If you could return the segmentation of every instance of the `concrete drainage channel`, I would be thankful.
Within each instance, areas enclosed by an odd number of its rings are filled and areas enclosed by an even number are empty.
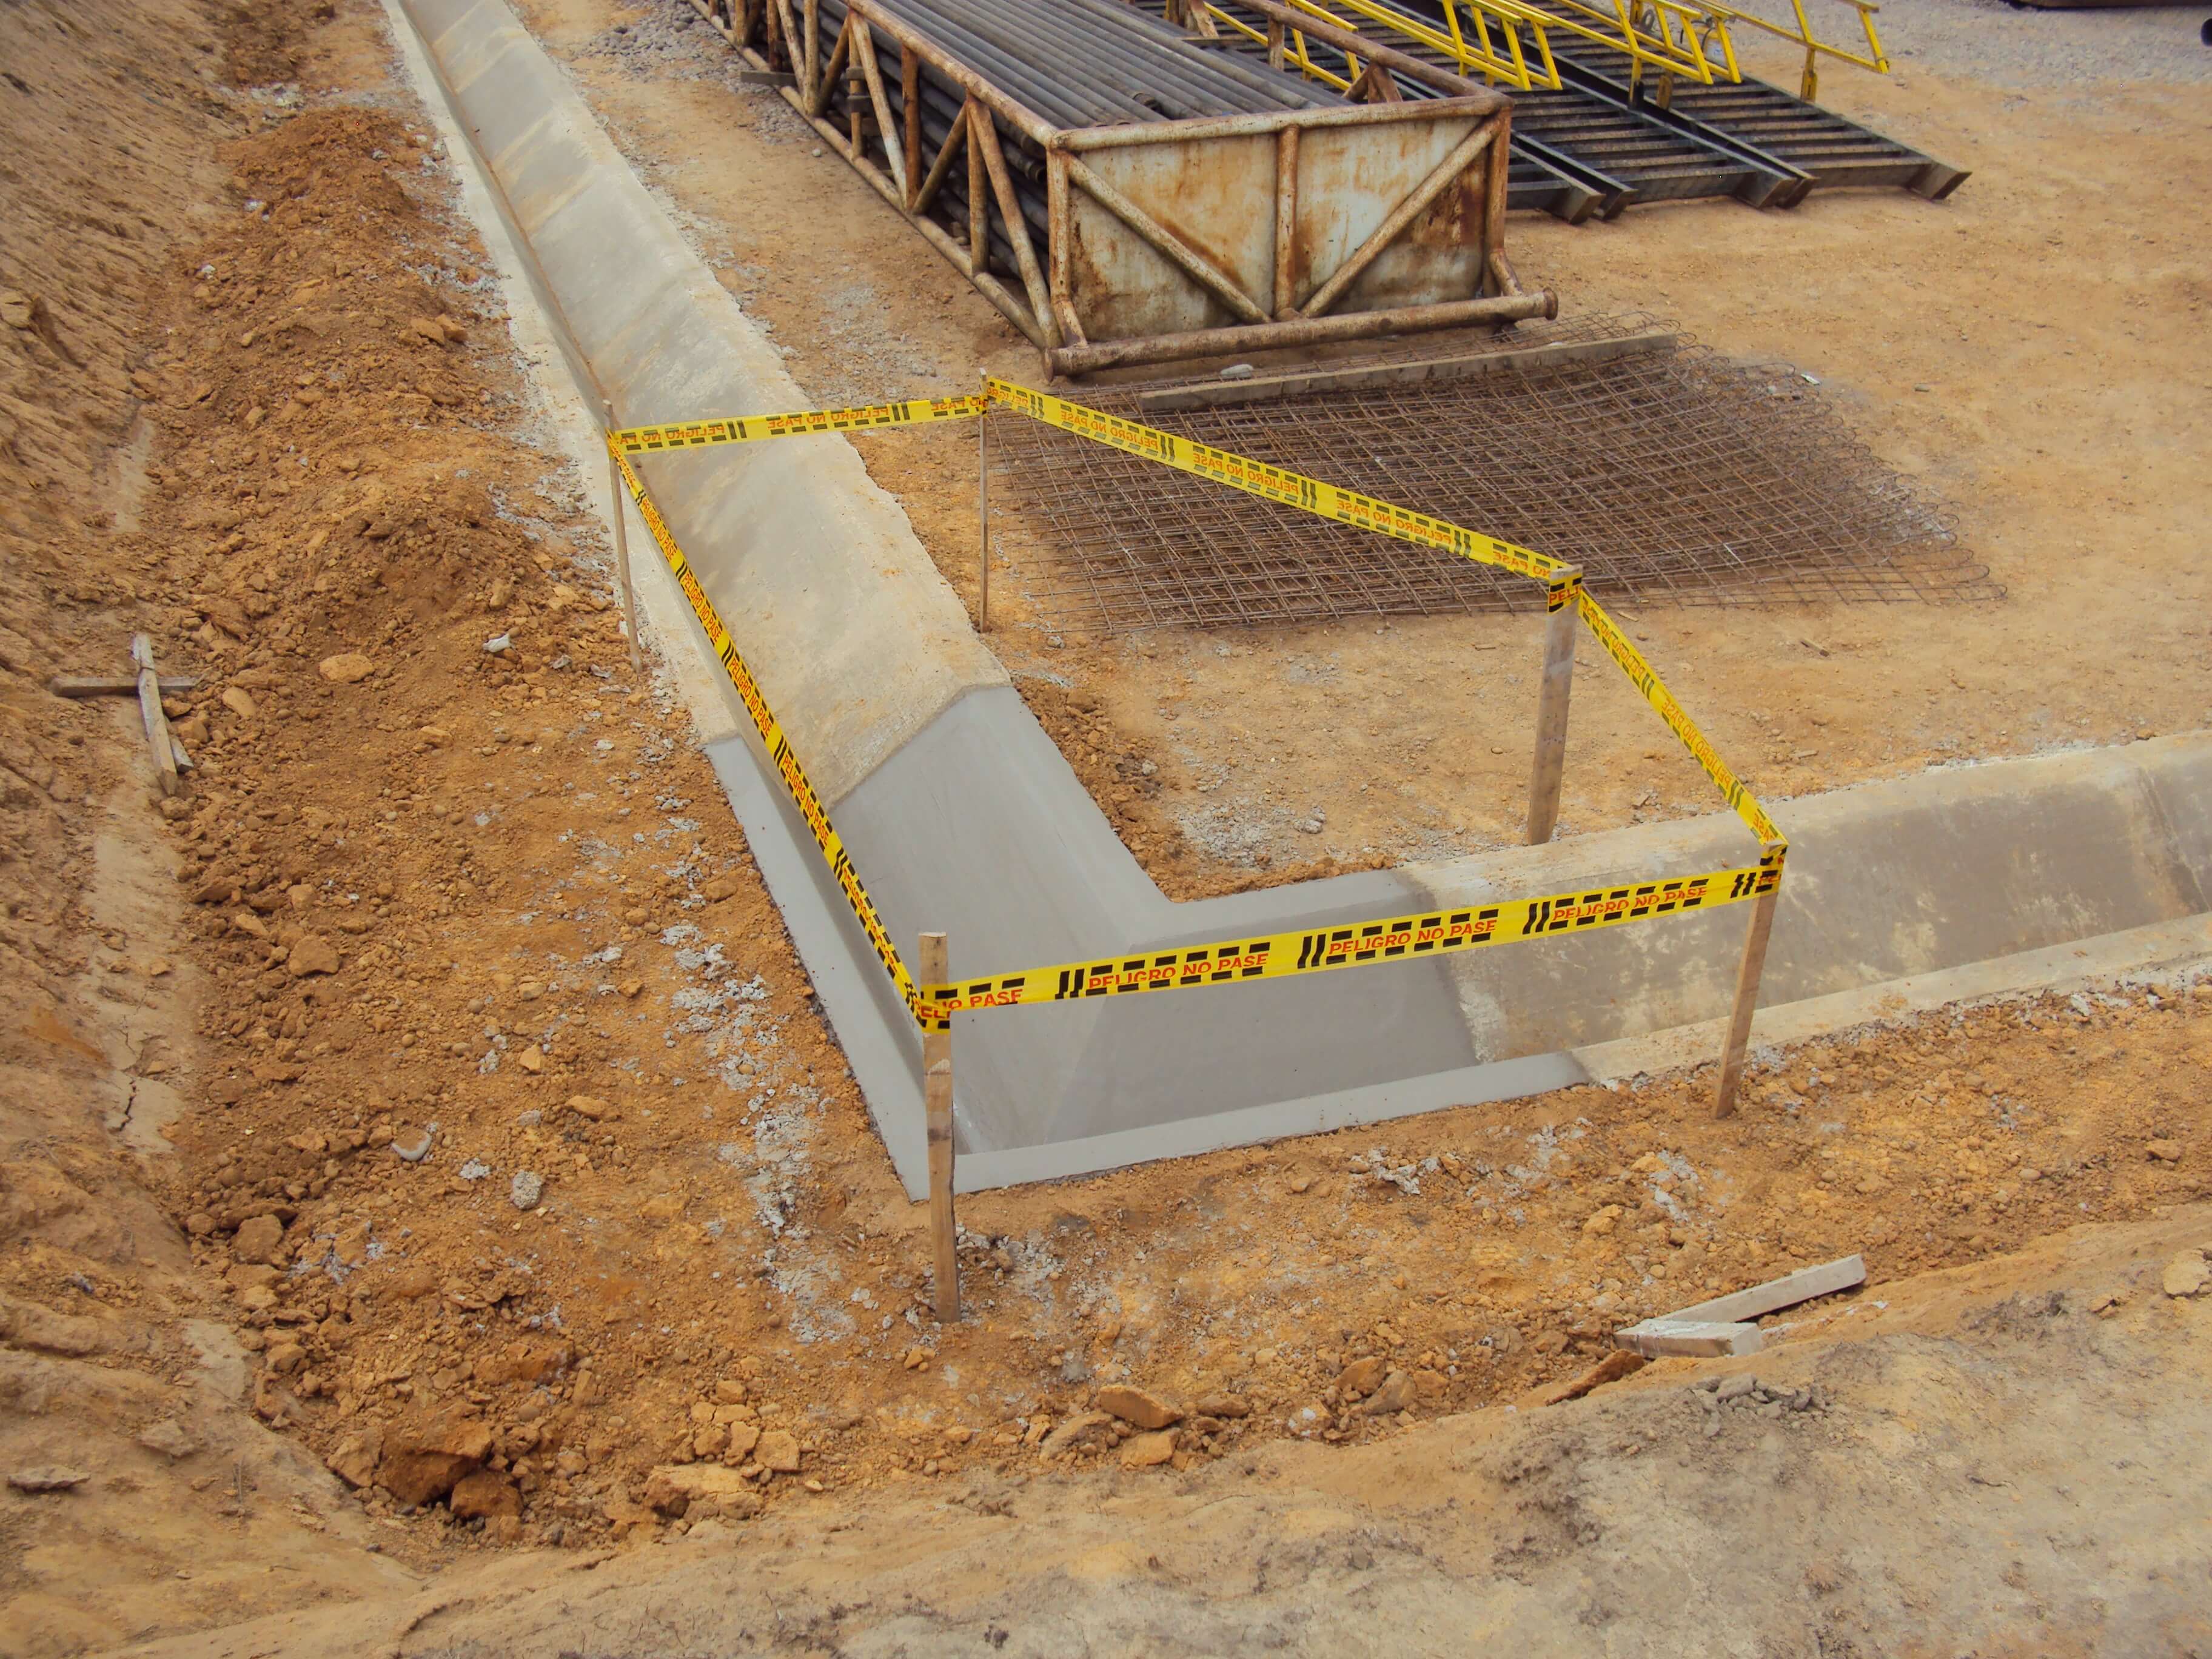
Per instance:
[[[1728,815],[1178,906],[1139,869],[975,633],[904,517],[841,437],[654,459],[647,482],[787,726],[901,948],[927,927],[949,933],[956,976],[1463,905],[1535,891],[1618,884],[1746,861],[1749,837]],[[1742,913],[1725,910],[1459,957],[1192,994],[1047,1005],[977,1019],[961,1034],[957,1131],[963,1190],[1006,1185],[1542,1091],[1711,1056],[1732,990]],[[1947,770],[1775,807],[1791,848],[1756,1038],[1797,1037],[1914,1006],[2202,960],[2212,946],[2212,734]],[[801,408],[811,402],[635,179],[560,71],[498,0],[402,0],[514,238],[528,244],[544,292],[625,422]],[[909,1194],[927,1187],[918,1035],[727,691],[707,689],[708,647],[665,580],[641,568],[653,616],[696,653],[684,678],[702,711],[710,753]]]

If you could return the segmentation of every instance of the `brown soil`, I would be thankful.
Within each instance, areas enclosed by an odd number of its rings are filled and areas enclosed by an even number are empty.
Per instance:
[[[1289,1491],[1369,1481],[1467,1427],[1432,1425],[1582,1371],[1616,1324],[1849,1249],[1866,1252],[1877,1299],[1923,1269],[1980,1261],[2069,1226],[2157,1216],[2212,1183],[2200,1101],[2212,1025],[2203,987],[2000,1006],[1811,1046],[1756,1082],[1741,1117],[1716,1125],[1687,1079],[1558,1096],[963,1202],[969,1319],[941,1331],[927,1320],[920,1218],[900,1193],[712,775],[671,697],[629,678],[580,482],[540,444],[502,310],[422,115],[393,76],[376,10],[167,9],[159,31],[89,3],[9,15],[11,72],[35,89],[0,106],[7,222],[40,228],[1,267],[0,685],[0,1475],[82,1474],[64,1492],[0,1486],[0,1654],[61,1654],[414,1588],[464,1549],[675,1536],[713,1517],[848,1528],[910,1514],[902,1486],[1004,1516],[1006,1489],[1044,1476],[1043,1518],[1104,1503],[1115,1480],[1249,1482],[1276,1533]],[[184,797],[155,804],[131,702],[65,702],[44,690],[52,672],[115,672],[142,629],[169,671],[203,678],[171,710],[198,767]],[[1085,1416],[1114,1382],[1192,1409],[1170,1444]],[[108,117],[88,148],[44,118],[46,97]],[[1081,689],[1054,705],[1116,766]],[[1370,1412],[1344,1371],[1403,1374]],[[426,1601],[383,1627],[396,1647],[435,1609]],[[225,86],[214,64],[299,88]],[[1111,1474],[1147,1448],[1165,1464]]]

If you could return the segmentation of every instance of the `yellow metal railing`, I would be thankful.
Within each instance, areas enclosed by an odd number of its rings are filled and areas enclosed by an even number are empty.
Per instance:
[[[1809,103],[1817,96],[1819,58],[1823,55],[1879,73],[1887,74],[1892,67],[1881,42],[1875,17],[1881,7],[1872,0],[1839,0],[1856,11],[1867,46],[1864,53],[1815,38],[1804,0],[1790,0],[1795,27],[1711,0],[1706,0],[1711,10],[1725,15],[1729,21],[1771,33],[1801,46],[1805,51],[1800,95]]]
[[[1801,96],[1811,102],[1817,94],[1819,60],[1823,55],[1882,74],[1890,69],[1875,24],[1876,0],[1838,0],[1856,12],[1867,45],[1864,52],[1816,36],[1804,0],[1787,0],[1794,23],[1774,21],[1723,0],[1441,0],[1442,27],[1378,0],[1285,0],[1285,3],[1322,21],[1358,33],[1363,24],[1447,58],[1461,73],[1525,91],[1561,85],[1549,35],[1553,29],[1620,53],[1630,60],[1632,80],[1658,76],[1660,103],[1678,76],[1706,85],[1743,78],[1730,31],[1738,23],[1788,40],[1805,52]],[[1303,33],[1291,27],[1281,31],[1279,62],[1339,91],[1349,91],[1363,68],[1356,54],[1343,52],[1347,72],[1340,74],[1314,58]],[[1216,32],[1232,32],[1277,51],[1271,31],[1243,20],[1212,0],[1182,0],[1169,14],[1205,17]]]
[[[1665,76],[1682,76],[1710,86],[1717,76],[1732,82],[1741,79],[1725,19],[1716,9],[1677,0],[1544,0],[1526,9],[1547,19],[1551,25],[1629,57],[1632,77],[1639,78],[1646,70]]]
[[[1407,14],[1369,0],[1336,0],[1333,7],[1314,0],[1283,0],[1291,9],[1353,33],[1362,19],[1448,58],[1462,75],[1475,75],[1523,90],[1559,88],[1559,80],[1545,32],[1546,19],[1511,0],[1446,0],[1446,29],[1439,29]],[[1286,27],[1282,45],[1282,64],[1340,91],[1349,90],[1363,68],[1356,53],[1344,52],[1348,74],[1339,74],[1313,58],[1303,31]],[[1273,48],[1269,32],[1243,21],[1209,0],[1185,0],[1185,15],[1202,9],[1216,26]],[[1459,15],[1462,6],[1467,9],[1473,29],[1462,28]]]

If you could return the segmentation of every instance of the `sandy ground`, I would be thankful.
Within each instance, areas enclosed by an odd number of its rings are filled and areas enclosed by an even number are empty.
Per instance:
[[[681,1541],[615,1558],[517,1554],[390,1597],[134,1649],[147,1659],[242,1654],[629,1656],[787,1651],[861,1656],[1462,1653],[1486,1638],[1526,1654],[1812,1656],[2185,1654],[2212,1643],[2203,1588],[2212,1543],[2196,1480],[2212,1431],[2196,1382],[2207,1310],[2159,1294],[2160,1262],[2207,1227],[2203,1208],[2160,1222],[2052,1240],[2022,1256],[1924,1280],[1849,1309],[1853,1317],[1753,1360],[1717,1366],[1667,1362],[1577,1404],[1448,1418],[1358,1449],[1276,1446],[1178,1477],[1108,1471],[1064,1480],[967,1478],[857,1510],[817,1504],[757,1523],[740,1539],[714,1522]],[[1757,1388],[1723,1406],[1719,1389]]]
[[[1657,1574],[1698,1578],[1701,1618],[1723,1590],[1729,1651],[1949,1651],[1971,1627],[1995,1650],[2186,1650],[2204,1568],[2201,1507],[2174,1477],[2201,1461],[2202,1303],[2160,1282],[2207,1231],[2212,988],[2189,977],[1944,1014],[1774,1056],[1724,1126],[1681,1079],[1541,1098],[966,1202],[968,1322],[940,1331],[927,1318],[920,1234],[681,713],[627,670],[582,484],[554,457],[442,158],[368,8],[164,9],[155,31],[91,3],[7,13],[6,220],[39,228],[0,262],[0,1655],[66,1655],[208,1631],[205,1652],[695,1651],[799,1648],[1338,1651],[1385,1627],[1417,1646],[1510,1618],[1540,1646],[1628,1645]],[[1759,1375],[1794,1391],[1706,1425],[1681,1366],[1540,1411],[1626,1321],[1853,1249],[1868,1256],[1868,1291],[1780,1322]],[[54,698],[48,674],[114,669],[136,629],[200,685],[170,705],[198,769],[182,798],[153,798],[133,704]],[[44,118],[46,98],[103,115],[88,137]],[[334,1622],[240,1627],[329,1602]]]
[[[1877,456],[1953,511],[1962,542],[2009,593],[1998,605],[1624,610],[1656,666],[1759,793],[1779,799],[1945,763],[2192,728],[2212,719],[2206,578],[2191,539],[2207,506],[2202,467],[2212,384],[2205,317],[2212,232],[2167,201],[2204,139],[2201,49],[2178,13],[2095,21],[1951,0],[1884,15],[1898,77],[1831,69],[1824,89],[1839,108],[1974,173],[1946,204],[1893,191],[1820,193],[1786,214],[1711,202],[1632,210],[1608,226],[1514,215],[1507,233],[1523,276],[1557,287],[1568,313],[1656,312],[1725,354],[1790,362],[1811,374]],[[1091,641],[1051,629],[1010,569],[993,586],[994,644],[1140,860],[1178,897],[1296,878],[1321,862],[1394,863],[1515,842],[1524,818],[1540,629],[1530,617],[1458,617]],[[599,0],[525,0],[520,10],[575,77],[631,161],[678,210],[726,285],[784,346],[799,381],[823,404],[972,387],[978,368],[1036,381],[1031,350],[770,92],[729,85],[727,47],[681,6]],[[1714,811],[1710,787],[1592,646],[1578,680],[1560,834]],[[870,436],[861,449],[974,613],[978,595],[974,438],[956,428]],[[1750,46],[1748,61],[1794,87],[1787,58]]]

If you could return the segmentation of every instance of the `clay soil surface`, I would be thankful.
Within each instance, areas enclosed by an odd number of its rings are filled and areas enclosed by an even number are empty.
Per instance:
[[[2169,208],[2169,186],[2203,145],[2203,52],[2179,12],[2112,18],[2016,12],[1978,0],[1946,0],[1883,15],[1894,78],[1832,64],[1822,88],[1833,106],[1974,174],[1942,204],[1896,191],[1818,193],[1787,213],[1713,202],[1632,209],[1609,225],[1513,215],[1507,236],[1523,276],[1557,288],[1566,314],[1654,313],[1725,355],[1796,364],[1877,456],[1954,516],[1960,539],[2008,596],[1982,605],[1622,609],[1650,658],[1723,752],[1762,795],[1778,799],[1936,765],[2191,729],[2212,719],[2212,591],[2191,538],[2212,503],[2198,457],[2212,416],[2212,227]],[[1027,697],[1146,866],[1177,897],[1513,843],[1523,823],[1541,630],[1530,617],[1447,617],[1093,640],[1054,629],[1012,568],[993,583],[993,641]],[[727,46],[678,0],[522,0],[521,14],[571,72],[635,168],[665,193],[728,288],[783,346],[798,381],[823,405],[973,388],[979,368],[1036,384],[1036,354],[768,88],[737,87]],[[1716,811],[1710,784],[1589,641],[1578,672],[1560,834]],[[957,427],[870,434],[859,445],[973,615],[978,598],[974,436]],[[1747,62],[1794,88],[1796,64],[1749,35]]]
[[[1686,1079],[1564,1094],[964,1202],[967,1320],[933,1325],[921,1235],[674,694],[628,668],[589,489],[561,459],[446,156],[370,6],[106,9],[9,9],[0,128],[7,242],[0,298],[0,1654],[73,1655],[144,1640],[204,1653],[816,1650],[1343,1650],[1378,1620],[1449,1634],[1513,1616],[1559,1651],[1649,1628],[1656,1559],[1727,1582],[1736,1650],[1950,1651],[1956,1632],[2083,1651],[2200,1641],[2202,1408],[2203,1301],[2179,1285],[2210,1243],[2212,989],[2191,976],[1954,1012],[1776,1055],[1726,1125]],[[1555,1405],[1623,1322],[1857,1249],[1867,1290],[1778,1321],[1759,1395],[1708,1407],[1680,1364]],[[167,704],[194,768],[176,797],[156,794],[134,700],[58,698],[50,675],[118,672],[137,631],[190,687]]]

